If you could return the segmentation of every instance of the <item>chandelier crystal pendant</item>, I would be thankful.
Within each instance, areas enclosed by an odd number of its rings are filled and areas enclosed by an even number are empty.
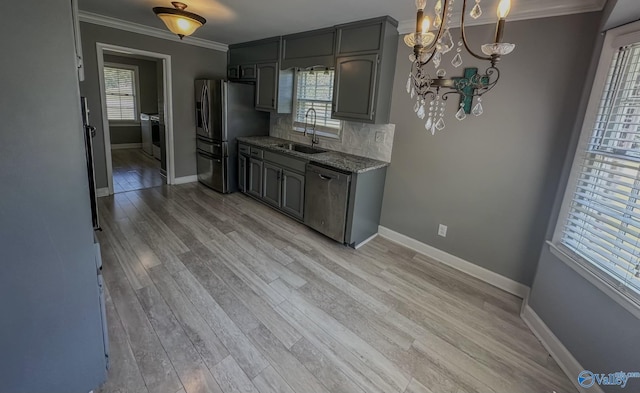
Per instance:
[[[189,36],[206,23],[206,19],[194,13],[186,11],[187,5],[180,2],[172,2],[174,8],[164,7],[154,7],[153,11],[165,24],[168,29],[173,33],[177,35],[182,39],[186,36]]]
[[[465,29],[465,18],[467,11],[467,0],[462,0],[462,10],[460,18],[460,37],[456,44],[450,31],[455,0],[437,0],[434,6],[435,17],[433,26],[438,33],[430,32],[430,18],[424,14],[428,0],[416,0],[417,15],[415,32],[405,35],[404,40],[405,44],[414,49],[409,58],[412,64],[406,88],[411,97],[416,99],[414,110],[420,119],[427,118],[425,128],[433,134],[445,128],[444,116],[447,100],[451,94],[460,94],[461,103],[455,117],[462,122],[468,113],[479,117],[484,111],[482,104],[482,96],[496,85],[500,75],[497,65],[501,57],[512,52],[516,45],[502,42],[506,18],[510,10],[510,0],[500,0],[497,12],[498,19],[494,42],[482,45],[480,54],[473,51],[468,44]],[[454,67],[458,68],[463,64],[462,53],[463,48],[474,58],[485,61],[490,64],[483,73],[474,72],[458,78],[447,78],[445,69],[439,67],[445,59]],[[481,0],[471,0],[475,3],[468,15],[476,20],[482,15]],[[427,64],[432,64],[435,68],[435,78],[429,72]],[[476,102],[471,110],[474,98]]]

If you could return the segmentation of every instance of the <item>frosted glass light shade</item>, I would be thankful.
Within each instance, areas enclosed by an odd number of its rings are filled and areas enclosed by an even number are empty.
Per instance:
[[[161,7],[157,7],[153,8],[154,13],[161,19],[169,30],[180,37],[181,39],[185,36],[189,36],[195,32],[200,27],[206,23],[207,20],[198,15],[184,10],[187,6],[185,4],[177,2],[172,2],[175,8]]]
[[[169,30],[173,33],[178,35],[182,37],[189,36],[195,32],[202,25],[199,21],[172,14],[158,14],[158,16],[165,24]]]

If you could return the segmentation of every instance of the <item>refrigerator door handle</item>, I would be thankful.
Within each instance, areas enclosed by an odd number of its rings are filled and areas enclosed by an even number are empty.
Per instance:
[[[218,163],[222,163],[222,160],[220,159],[215,158],[214,156],[202,151],[197,151],[197,154],[200,156],[210,160]]]
[[[203,97],[202,104],[203,108],[204,124],[205,131],[210,137],[210,131],[209,127],[210,115],[209,110],[210,112],[209,105],[209,92],[206,83],[203,86]]]
[[[203,143],[217,147],[222,147],[222,144],[217,142],[214,142],[208,139],[198,136],[197,139]]]
[[[200,107],[199,106],[200,115],[202,123],[202,129],[203,127],[206,131],[205,120],[206,122],[204,111],[204,83],[201,89],[200,99],[199,103]]]

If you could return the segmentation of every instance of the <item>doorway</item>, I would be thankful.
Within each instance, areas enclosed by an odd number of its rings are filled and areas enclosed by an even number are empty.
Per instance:
[[[171,90],[171,57],[168,55],[106,44],[97,43],[97,60],[98,64],[106,165],[109,194],[154,187],[175,182],[173,147],[172,97]]]

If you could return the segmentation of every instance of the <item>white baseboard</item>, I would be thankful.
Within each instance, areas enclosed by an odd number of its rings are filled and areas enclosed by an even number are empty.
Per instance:
[[[104,188],[98,188],[96,191],[97,197],[103,197],[108,196],[110,195],[108,186]]]
[[[604,393],[601,387],[597,383],[589,388],[583,388],[578,382],[578,376],[584,369],[557,337],[553,333],[544,322],[530,306],[526,303],[520,316],[523,320],[549,353],[554,359],[569,379],[575,386],[579,392],[586,393]]]
[[[199,180],[198,179],[197,175],[191,175],[193,176],[177,177],[175,178],[173,182],[174,185],[178,185],[183,184],[196,182]]]
[[[111,146],[111,150],[131,149],[141,149],[142,147],[142,143],[126,143],[122,144],[112,144]]]
[[[528,296],[530,288],[525,285],[453,255],[385,227],[379,225],[379,235],[413,250],[431,258],[490,284],[505,291],[524,299]]]
[[[372,240],[379,235],[376,233],[363,241],[357,245],[356,244],[355,249],[359,249],[360,248]]]

